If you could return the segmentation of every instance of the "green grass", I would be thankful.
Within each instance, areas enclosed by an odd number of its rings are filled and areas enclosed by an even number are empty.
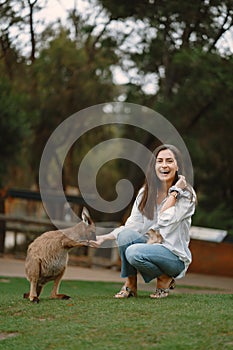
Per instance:
[[[62,281],[60,291],[72,296],[72,299],[62,301],[49,299],[51,284],[47,285],[41,296],[40,304],[32,304],[27,300],[22,298],[23,293],[28,290],[29,285],[25,278],[5,278],[1,277],[0,282],[0,349],[8,350],[32,350],[36,349],[77,350],[93,349],[100,350],[126,350],[130,349],[137,350],[146,349],[173,350],[216,350],[233,349],[232,304],[233,296],[225,294],[182,294],[173,292],[168,298],[157,300],[151,300],[148,296],[148,292],[140,291],[138,298],[133,298],[122,300],[117,300],[113,298],[114,293],[122,286],[117,283],[92,282],[76,281]],[[5,338],[7,334],[12,337]]]

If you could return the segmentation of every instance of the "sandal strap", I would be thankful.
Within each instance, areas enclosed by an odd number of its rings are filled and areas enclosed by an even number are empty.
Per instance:
[[[172,290],[176,288],[176,283],[174,278],[172,278],[172,280],[169,286],[169,290],[170,289]]]
[[[167,297],[169,294],[169,288],[156,288],[155,292],[149,296],[152,298],[159,298],[157,299]]]
[[[121,290],[113,297],[118,298],[125,298],[134,297],[136,296],[136,292],[132,291],[131,288],[127,287],[128,286],[123,286]]]
[[[161,294],[169,293],[169,288],[156,288],[156,291],[154,292]]]

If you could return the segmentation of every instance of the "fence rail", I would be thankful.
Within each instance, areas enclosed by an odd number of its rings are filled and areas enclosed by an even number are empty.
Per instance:
[[[16,199],[20,199],[29,201],[33,201],[42,202],[42,198],[39,191],[34,191],[25,189],[9,188],[10,189],[0,191],[0,253],[4,253],[5,241],[6,233],[6,229],[11,227],[16,229],[16,222],[21,225],[19,229],[23,231],[27,231],[27,225],[34,225],[39,226],[52,227],[56,226],[56,220],[53,219],[53,223],[48,219],[43,219],[35,218],[27,216],[22,216],[8,215],[5,211],[5,201],[11,198]],[[62,207],[64,203],[64,193],[60,193],[56,191],[46,191],[46,204],[53,204],[60,207],[62,212]],[[65,194],[66,201],[73,204],[86,205],[84,198],[82,196],[78,196]],[[57,226],[66,228],[66,222],[61,220],[57,220]],[[90,200],[94,200],[94,197],[89,196],[88,199]],[[25,228],[22,226],[25,225]]]
[[[41,195],[39,191],[34,191],[22,189],[8,189],[5,193],[3,197],[5,199],[10,197],[12,198],[16,198],[29,200],[36,201],[42,201]],[[46,201],[54,201],[63,202],[64,198],[64,194],[56,191],[46,191]],[[66,199],[68,202],[83,205],[85,204],[85,201],[82,196],[77,196],[65,194]],[[94,200],[94,196],[88,196],[89,201],[90,200]]]
[[[10,198],[26,200],[27,201],[33,201],[42,202],[41,194],[37,191],[33,191],[22,189],[9,189],[3,193],[2,190],[0,197],[0,206],[2,210],[0,210],[0,253],[4,253],[6,232],[12,232],[14,237],[13,246],[13,251],[17,251],[18,240],[17,239],[19,233],[25,235],[25,239],[28,243],[37,236],[48,230],[60,228],[60,229],[74,226],[77,222],[54,219],[52,221],[48,218],[44,219],[35,217],[28,215],[18,215],[5,213],[5,201]],[[87,249],[87,255],[74,258],[79,259],[79,263],[84,263],[90,267],[93,263],[102,266],[119,266],[117,249],[113,246],[106,249],[95,250],[93,249]],[[46,194],[46,203],[60,205],[58,206],[63,206],[64,200],[64,195],[54,191],[54,192],[48,191]],[[117,222],[102,222],[100,223],[96,222],[97,234],[103,234],[120,224]],[[87,204],[82,196],[66,195],[66,201],[72,204],[85,205]],[[89,200],[95,200],[94,197],[89,196]]]

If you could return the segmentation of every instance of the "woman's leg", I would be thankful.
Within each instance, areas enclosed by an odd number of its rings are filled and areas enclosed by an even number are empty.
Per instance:
[[[153,279],[159,277],[161,279],[159,288],[164,288],[164,285],[170,281],[172,277],[177,277],[184,268],[184,263],[174,254],[162,245],[160,244],[135,244],[126,248],[125,256],[130,265],[140,272],[143,278],[146,283],[150,282]]]
[[[133,266],[130,263],[126,257],[125,253],[128,248],[132,245],[142,243],[146,243],[147,239],[146,237],[135,231],[128,229],[124,229],[124,230],[120,232],[117,239],[117,243],[120,257],[121,259],[121,277],[126,278],[124,277],[135,276],[137,275],[137,269]]]
[[[145,243],[147,239],[146,237],[142,235],[135,231],[127,229],[124,229],[118,236],[117,240],[118,248],[121,260],[121,277],[127,277],[126,281],[123,287],[120,292],[115,295],[116,298],[126,298],[130,296],[136,296],[137,290],[137,270],[130,264],[126,258],[125,253],[126,249],[130,246],[137,243]]]

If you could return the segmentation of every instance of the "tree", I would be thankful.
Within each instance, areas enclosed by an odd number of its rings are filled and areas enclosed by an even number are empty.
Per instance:
[[[49,136],[58,124],[71,114],[89,106],[103,102],[117,100],[119,96],[126,101],[147,106],[161,113],[172,122],[186,142],[192,158],[195,172],[195,186],[198,192],[199,204],[194,223],[206,226],[213,224],[217,227],[232,229],[231,213],[232,209],[231,133],[232,89],[232,51],[223,40],[232,28],[232,0],[199,0],[192,2],[174,0],[170,1],[158,0],[111,1],[107,0],[97,1],[101,5],[89,17],[81,15],[75,7],[68,15],[67,24],[64,28],[58,23],[53,23],[40,34],[35,29],[35,14],[46,1],[32,0],[6,0],[0,2],[0,46],[1,58],[0,62],[1,84],[9,87],[7,100],[11,99],[12,105],[17,107],[21,116],[26,112],[28,129],[32,128],[34,137],[27,138],[25,133],[25,142],[33,142],[31,157],[27,160],[36,179],[43,148]],[[71,150],[65,166],[65,183],[72,183],[71,176],[87,148],[92,146],[93,137],[87,134],[80,142],[82,152],[76,152],[75,147]],[[152,150],[156,142],[151,135],[132,128],[125,127],[121,135],[139,140]],[[114,174],[109,172],[111,180],[126,172],[131,178],[135,177],[135,167],[121,163],[114,166]],[[129,82],[121,86],[114,85],[113,72],[115,66],[120,66]],[[19,34],[27,29],[30,52],[23,50]],[[95,130],[96,143],[105,139],[105,132]],[[17,115],[15,122],[24,124],[24,118]],[[12,37],[12,29],[19,28],[18,34]],[[212,188],[221,182],[221,186],[213,192]],[[116,135],[116,129],[107,131],[112,135]],[[148,89],[148,80],[153,89]],[[90,5],[97,2],[90,0]],[[4,104],[0,111],[5,111]]]
[[[43,149],[50,135],[61,122],[72,114],[90,106],[108,101],[114,98],[115,90],[112,81],[111,65],[115,63],[117,59],[116,55],[110,51],[106,52],[105,48],[94,44],[95,38],[88,36],[88,40],[81,45],[74,40],[70,38],[68,31],[61,27],[59,31],[49,42],[49,45],[41,50],[40,54],[34,63],[33,68],[37,83],[37,92],[34,100],[36,109],[39,111],[38,116],[38,121],[34,126],[35,134],[34,147],[35,151],[31,160],[32,166],[35,170],[35,174],[38,173],[40,160]],[[72,175],[82,157],[83,151],[89,147],[91,138],[87,135],[83,140],[79,152],[70,151],[64,172],[65,176],[63,185],[72,184]],[[92,144],[104,137],[104,132],[96,132]]]
[[[14,167],[21,162],[22,150],[25,139],[30,138],[30,125],[27,116],[22,107],[24,104],[24,98],[23,94],[16,93],[12,88],[11,82],[2,78],[0,81],[0,104],[1,108],[0,113],[0,186],[0,212],[3,213],[5,209],[4,204],[4,192],[3,188],[9,184],[9,177],[12,172],[12,167]],[[1,221],[0,224],[0,253],[3,253],[4,249],[5,233],[5,223]]]
[[[95,25],[88,25],[77,16],[73,17],[72,25],[78,27],[78,34],[73,37],[68,29],[64,28],[58,23],[54,23],[47,28],[39,35],[34,30],[34,11],[38,10],[39,1],[20,1],[20,6],[15,8],[16,1],[7,1],[5,5],[11,5],[6,14],[7,20],[13,25],[13,17],[17,17],[19,21],[14,24],[25,28],[22,22],[22,16],[23,11],[30,20],[31,44],[30,60],[26,51],[20,50],[20,45],[16,38],[11,37],[11,25],[7,26],[9,42],[9,47],[15,55],[9,70],[12,81],[10,87],[15,93],[12,97],[12,107],[20,96],[20,91],[26,103],[18,105],[21,113],[26,113],[32,133],[28,139],[25,133],[25,141],[30,152],[23,155],[28,158],[20,164],[26,169],[25,173],[33,175],[31,181],[38,181],[39,164],[43,149],[50,135],[59,124],[70,115],[86,107],[108,101],[112,101],[117,93],[113,84],[111,66],[117,62],[118,58],[114,51],[115,47],[114,40],[107,35],[104,30],[95,35]],[[82,140],[81,150],[77,153],[71,149],[65,167],[64,187],[72,182],[72,178],[69,174],[74,172],[74,168],[81,158],[83,151],[86,147],[86,139]],[[95,135],[95,140],[104,138],[104,132],[98,131]],[[15,125],[24,128],[21,118],[15,118]],[[3,75],[7,75],[7,70],[3,59],[1,63]],[[6,140],[3,133],[2,142]],[[9,152],[13,154],[13,148]],[[28,180],[28,186],[32,185]],[[31,10],[28,12],[28,5]]]
[[[231,197],[233,193],[231,164],[232,148],[231,144],[232,108],[232,100],[233,86],[231,76],[233,59],[231,50],[223,40],[226,34],[233,28],[233,4],[232,0],[221,1],[217,0],[188,2],[175,0],[171,1],[157,0],[159,1],[139,0],[126,2],[121,0],[117,2],[106,0],[99,1],[108,12],[114,21],[126,24],[133,20],[137,25],[136,29],[140,37],[137,42],[138,49],[129,45],[122,47],[122,61],[129,66],[134,67],[138,77],[136,85],[135,78],[129,75],[127,101],[144,104],[160,112],[173,123],[185,140],[192,157],[196,176],[195,184],[199,197],[199,203],[197,214],[194,218],[194,222],[199,225],[220,227],[232,230],[232,218],[230,213],[233,209]],[[146,94],[142,85],[146,76],[150,76],[156,87],[154,93]],[[147,137],[148,146],[153,143],[153,138]],[[131,33],[131,43],[134,38]]]

